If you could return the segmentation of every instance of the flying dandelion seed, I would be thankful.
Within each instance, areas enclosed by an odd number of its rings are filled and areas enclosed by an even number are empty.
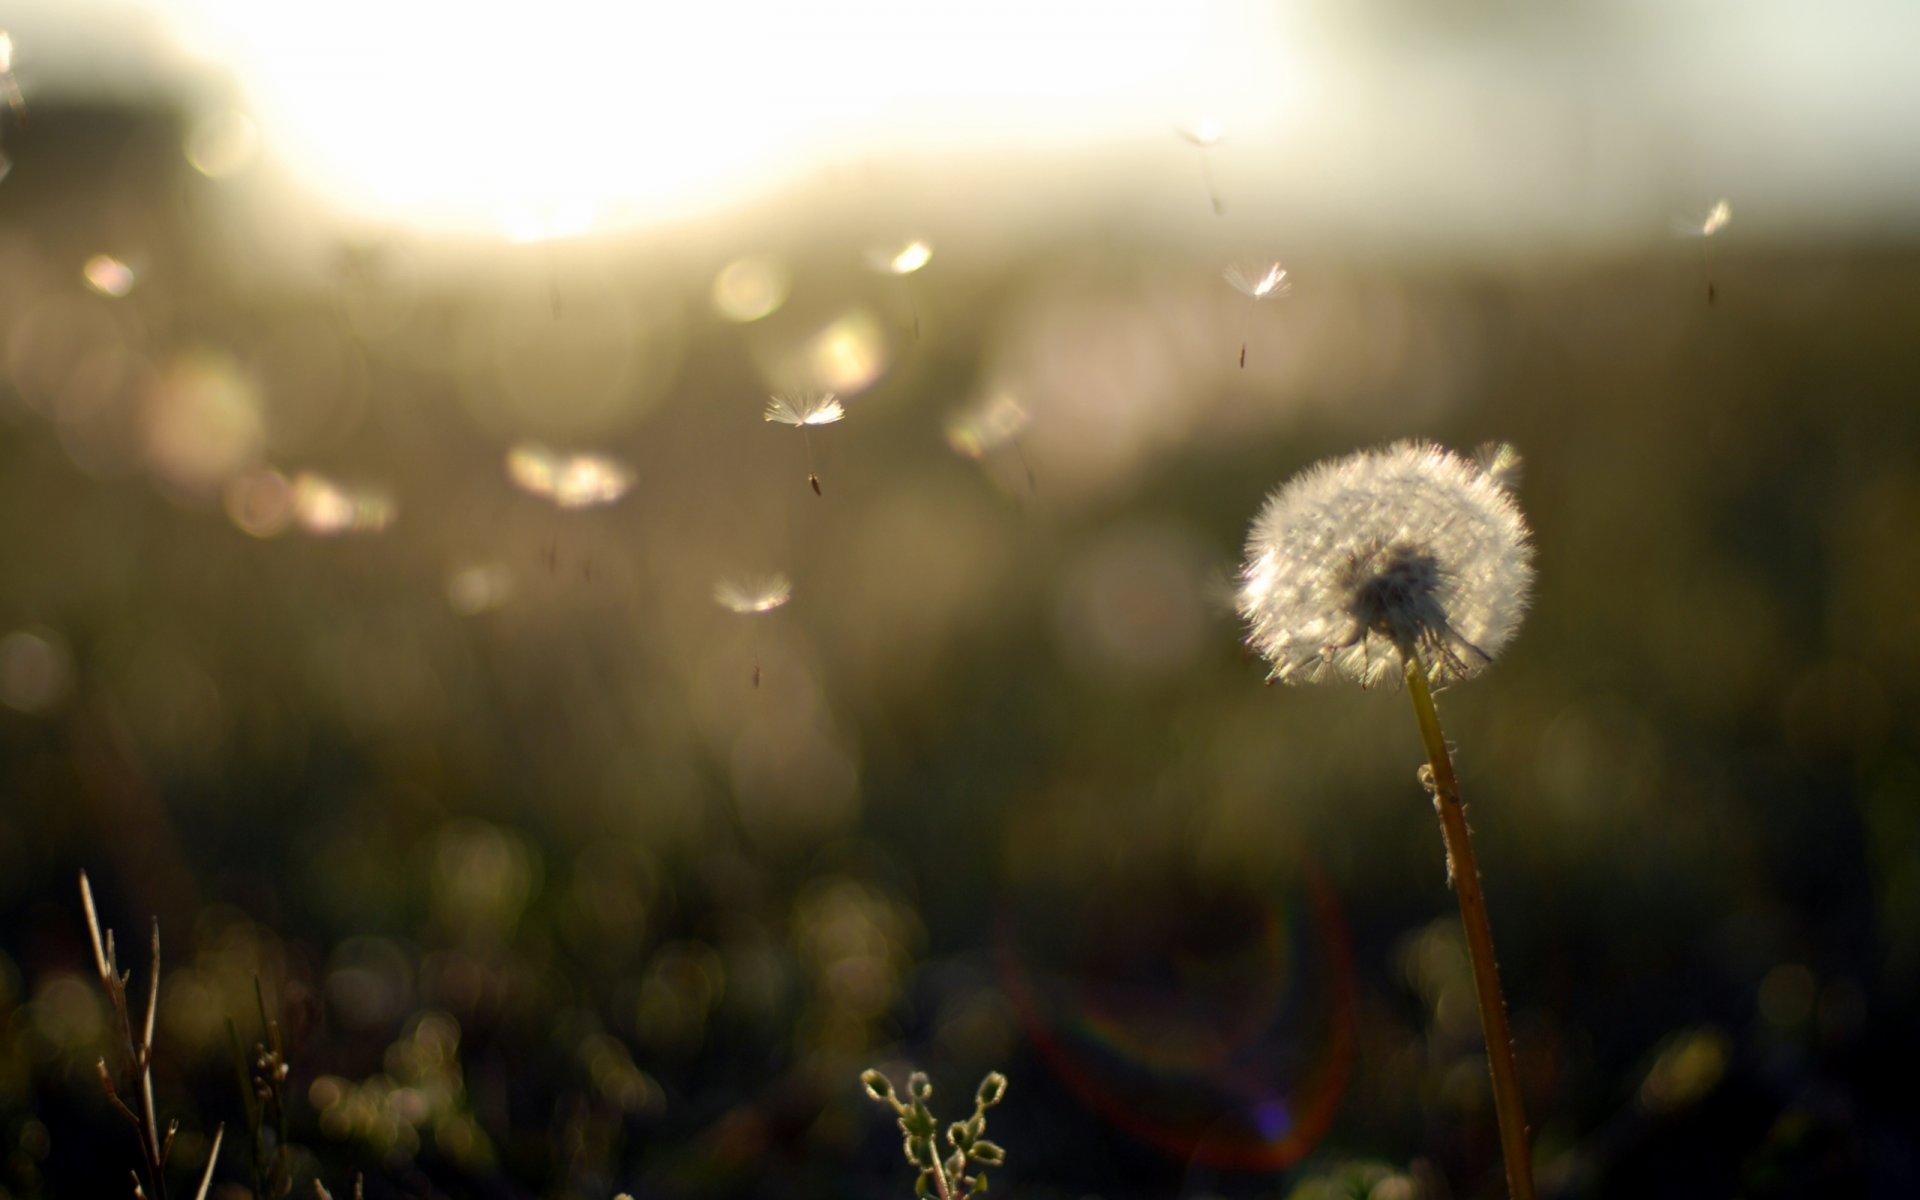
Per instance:
[[[879,273],[900,276],[910,275],[926,266],[932,257],[932,245],[926,241],[916,239],[896,247],[878,247],[869,249],[866,254],[867,261],[872,269]]]
[[[632,486],[635,476],[630,467],[608,456],[593,454],[560,454],[538,443],[524,442],[511,447],[506,457],[506,469],[510,480],[522,490],[547,499],[563,510],[603,506],[619,500]]]
[[[844,407],[832,392],[776,393],[770,396],[763,420],[793,426],[801,430],[807,458],[807,481],[816,495],[822,494],[820,482],[815,468],[808,429],[813,426],[823,426],[841,421],[845,414]]]
[[[783,573],[773,572],[762,576],[748,579],[724,578],[716,583],[713,592],[714,600],[722,607],[739,615],[756,615],[773,611],[788,603],[792,595],[792,581]],[[759,688],[763,670],[756,654],[751,673],[752,686]]]
[[[1271,496],[1251,526],[1237,605],[1248,626],[1248,642],[1271,663],[1270,679],[1285,683],[1344,677],[1369,687],[1398,677],[1404,662],[1417,657],[1435,684],[1469,677],[1485,667],[1513,636],[1524,612],[1533,574],[1528,528],[1505,483],[1516,477],[1520,460],[1509,446],[1484,452],[1485,469],[1427,442],[1408,441],[1315,466],[1296,476]]]
[[[1181,138],[1197,149],[1199,155],[1202,178],[1214,216],[1224,215],[1225,207],[1224,200],[1217,189],[1211,168],[1209,152],[1222,140],[1223,132],[1218,122],[1204,118],[1190,124],[1176,125],[1175,130]]]
[[[946,437],[951,448],[958,454],[979,461],[1001,446],[1009,446],[1019,460],[1031,491],[1037,491],[1034,473],[1017,438],[1031,422],[1030,414],[1013,396],[1003,391],[997,391],[951,415],[946,423]]]
[[[784,573],[773,572],[753,578],[733,577],[723,578],[714,585],[713,594],[716,603],[735,614],[750,615],[771,612],[787,604],[792,598],[792,582]]]
[[[878,273],[900,277],[904,280],[926,266],[932,257],[932,246],[926,241],[916,239],[898,247],[872,247],[865,253],[869,267]],[[917,341],[920,335],[920,318],[910,282],[902,282],[906,288],[911,315],[913,336]]]
[[[1717,289],[1711,273],[1710,254],[1707,241],[1726,228],[1731,220],[1731,203],[1724,198],[1716,201],[1702,218],[1676,220],[1674,227],[1676,236],[1689,239],[1698,239],[1702,242],[1700,255],[1701,269],[1706,278],[1706,298],[1710,305],[1714,303],[1717,295]]]
[[[23,96],[18,86],[12,64],[14,45],[10,33],[0,30],[0,90],[4,90],[9,105],[20,123],[25,124],[27,115]]]
[[[1231,264],[1223,273],[1223,277],[1235,290],[1248,297],[1252,302],[1243,320],[1243,333],[1239,356],[1239,367],[1244,370],[1247,353],[1247,329],[1252,317],[1252,306],[1267,298],[1286,295],[1291,287],[1286,269],[1278,262],[1262,265]]]

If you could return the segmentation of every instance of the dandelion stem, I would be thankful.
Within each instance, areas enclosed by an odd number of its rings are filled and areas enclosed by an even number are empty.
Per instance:
[[[1465,930],[1491,1075],[1497,1120],[1510,1196],[1515,1200],[1533,1200],[1534,1192],[1526,1124],[1506,1007],[1500,981],[1489,919],[1458,783],[1423,666],[1416,651],[1405,653],[1407,685],[1430,765],[1435,808],[1439,816],[1448,858],[1449,880],[1457,897]]]

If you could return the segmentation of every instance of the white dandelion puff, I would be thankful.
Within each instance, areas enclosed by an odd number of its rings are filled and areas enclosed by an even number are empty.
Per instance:
[[[844,407],[834,393],[807,392],[779,393],[771,395],[764,416],[765,421],[793,426],[801,430],[807,458],[807,480],[816,495],[821,494],[821,485],[814,467],[810,438],[806,431],[811,427],[836,423],[845,417]]]
[[[1278,262],[1259,265],[1232,264],[1223,271],[1223,277],[1230,286],[1247,297],[1255,304],[1270,297],[1283,296],[1291,289],[1287,270]],[[1246,331],[1252,315],[1251,307],[1244,318],[1238,365],[1244,370],[1247,354]]]
[[[713,596],[717,604],[734,613],[744,615],[765,613],[778,609],[790,601],[793,587],[791,579],[781,572],[774,572],[751,578],[730,577],[719,580],[714,586]]]
[[[1398,678],[1405,660],[1418,660],[1435,684],[1469,677],[1485,667],[1510,641],[1525,611],[1533,572],[1529,529],[1504,480],[1499,457],[1484,469],[1430,442],[1407,441],[1316,465],[1293,478],[1270,497],[1252,524],[1237,602],[1251,645],[1271,663],[1270,679],[1288,683],[1344,677],[1369,686]]]

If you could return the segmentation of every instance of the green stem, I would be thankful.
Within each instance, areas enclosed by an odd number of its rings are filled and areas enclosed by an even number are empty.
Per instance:
[[[1449,881],[1456,893],[1466,936],[1492,1082],[1497,1120],[1510,1196],[1515,1200],[1531,1200],[1535,1197],[1525,1119],[1506,1007],[1500,981],[1489,919],[1459,788],[1426,675],[1417,653],[1406,654],[1406,680],[1430,765],[1435,808],[1439,816],[1448,859]]]

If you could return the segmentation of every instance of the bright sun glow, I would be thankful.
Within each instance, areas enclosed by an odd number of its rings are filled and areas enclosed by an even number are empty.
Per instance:
[[[1157,2],[1098,6],[1058,0],[847,0],[825,6],[770,0],[717,0],[611,5],[592,0],[458,6],[403,0],[261,3],[256,0],[172,0],[163,7],[186,20],[180,40],[233,64],[276,155],[324,195],[366,214],[536,239],[647,219],[698,214],[848,156],[1062,145],[1153,128],[1217,96],[1193,94],[1194,80],[1271,97],[1286,75],[1257,4]]]

